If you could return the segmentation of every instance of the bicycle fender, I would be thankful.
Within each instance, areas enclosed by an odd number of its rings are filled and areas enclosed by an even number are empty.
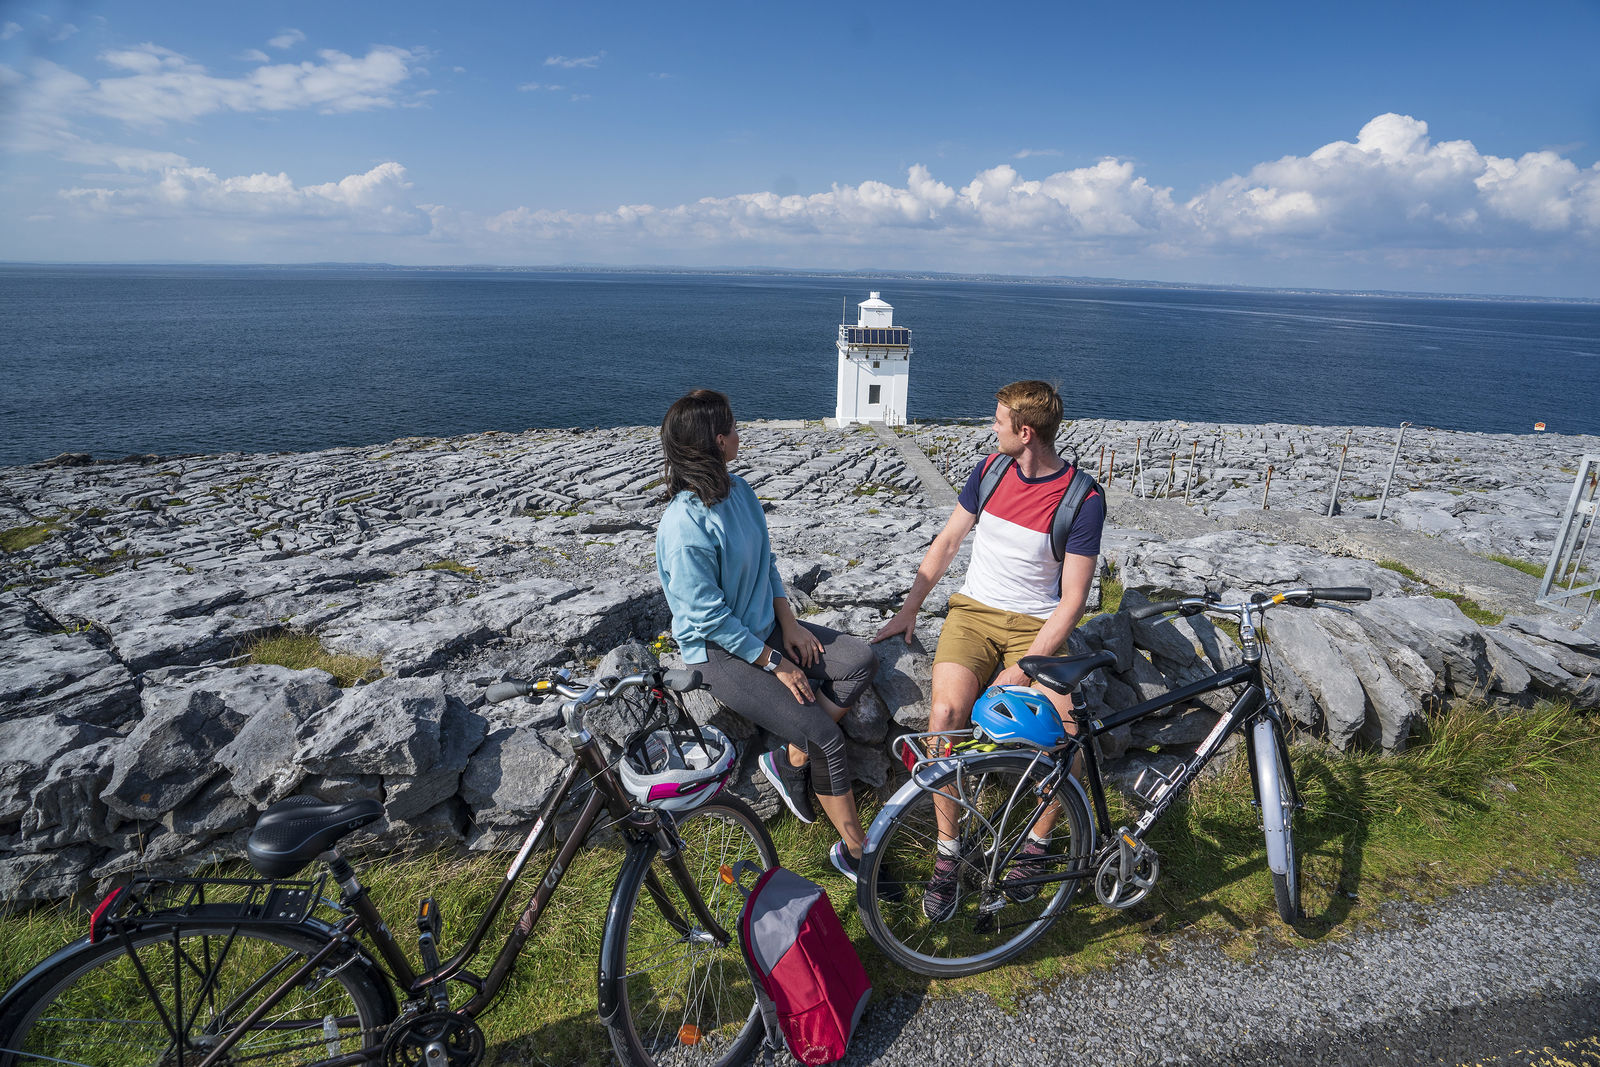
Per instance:
[[[1253,728],[1253,744],[1259,800],[1269,868],[1274,874],[1285,875],[1288,868],[1282,821],[1282,800],[1276,766],[1277,740],[1269,720],[1263,719],[1256,722]]]
[[[624,906],[622,887],[631,883],[630,875],[642,881],[656,854],[655,844],[650,843],[629,849],[608,906],[599,958],[597,1002],[599,1018],[604,1025],[610,1025],[620,1007],[621,995],[619,991],[620,980],[626,969],[626,924],[621,913]],[[641,866],[647,870],[635,872]]]

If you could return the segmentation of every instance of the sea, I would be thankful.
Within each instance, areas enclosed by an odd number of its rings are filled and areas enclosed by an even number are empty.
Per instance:
[[[1021,377],[1051,380],[1062,389],[1068,417],[1368,426],[1417,425],[1486,432],[1600,433],[1600,304],[934,276],[335,267],[133,267],[0,265],[0,465],[30,464],[69,451],[97,456],[308,450],[492,430],[657,424],[672,400],[695,386],[720,389],[744,419],[818,419],[833,415],[837,328],[873,290],[894,306],[894,323],[912,328],[908,417],[918,422],[992,414],[996,387]]]

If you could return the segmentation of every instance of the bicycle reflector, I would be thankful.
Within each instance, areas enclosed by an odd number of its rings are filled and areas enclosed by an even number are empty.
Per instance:
[[[117,903],[126,891],[126,887],[116,887],[97,906],[91,916],[89,926],[89,939],[91,943],[98,943],[104,936],[107,925]]]
[[[686,1023],[679,1028],[678,1036],[680,1043],[687,1046],[691,1046],[699,1044],[703,1036],[700,1028],[691,1023]]]

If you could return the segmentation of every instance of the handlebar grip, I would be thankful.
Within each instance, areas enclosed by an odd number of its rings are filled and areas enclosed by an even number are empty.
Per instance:
[[[1179,599],[1160,602],[1154,602],[1132,609],[1129,614],[1133,620],[1141,620],[1180,609],[1182,603]]]
[[[1314,587],[1310,589],[1314,598],[1318,600],[1337,601],[1369,601],[1373,593],[1369,587]]]
[[[703,677],[700,671],[695,669],[673,669],[662,672],[662,682],[667,688],[677,692],[686,692],[698,689],[703,686]]]
[[[519,697],[525,696],[532,691],[532,685],[526,682],[512,681],[505,681],[490,686],[486,693],[487,702],[493,704]]]

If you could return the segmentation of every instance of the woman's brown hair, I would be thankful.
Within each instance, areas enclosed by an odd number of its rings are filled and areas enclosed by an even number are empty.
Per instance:
[[[663,420],[660,433],[664,459],[665,498],[669,500],[685,489],[692,491],[709,507],[728,497],[732,484],[716,437],[733,433],[734,417],[727,396],[709,389],[696,389],[683,396],[670,407]]]

